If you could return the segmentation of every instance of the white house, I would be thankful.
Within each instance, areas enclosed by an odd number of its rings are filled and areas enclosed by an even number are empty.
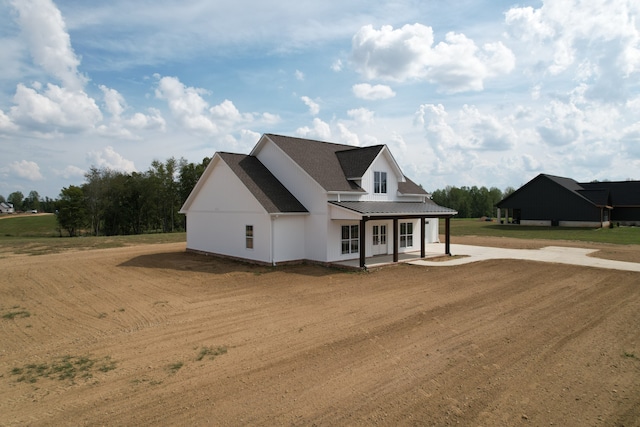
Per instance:
[[[12,203],[4,202],[0,202],[0,213],[15,213],[14,208]]]
[[[289,262],[310,261],[327,264],[356,259],[364,269],[366,258],[381,254],[393,254],[393,260],[397,263],[399,253],[420,251],[424,257],[425,243],[438,242],[438,217],[447,219],[445,253],[449,254],[449,219],[458,212],[434,203],[427,192],[404,175],[385,144],[361,148],[352,146],[270,134],[264,134],[249,155],[217,152],[190,194],[180,212],[187,216],[187,249],[202,252],[273,265]]]

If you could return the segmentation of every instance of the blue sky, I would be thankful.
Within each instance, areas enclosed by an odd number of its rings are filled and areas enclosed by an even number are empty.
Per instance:
[[[238,0],[234,1],[184,0],[90,2],[77,0],[0,0],[0,195],[35,190],[41,195],[56,198],[63,187],[80,184],[91,165],[125,171],[145,171],[154,159],[163,161],[172,156],[196,163],[218,151],[248,153],[263,133],[275,133],[356,145],[387,144],[405,173],[429,191],[451,186],[518,187],[541,172],[570,177],[579,181],[640,179],[640,5],[636,0],[474,1],[328,1],[320,2]]]

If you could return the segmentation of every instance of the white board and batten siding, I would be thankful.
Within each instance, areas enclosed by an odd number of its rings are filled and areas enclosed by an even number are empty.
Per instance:
[[[187,213],[187,235],[188,249],[235,257],[252,259],[258,261],[267,263],[271,262],[271,245],[270,241],[271,225],[271,219],[262,206],[225,163],[220,160],[211,171],[211,175],[204,183],[197,198],[192,203]],[[254,247],[250,249],[246,248],[246,236],[245,231],[247,225],[253,225],[253,233]]]
[[[293,236],[303,241],[304,247],[302,253],[306,259],[323,262],[327,261],[327,220],[328,214],[327,198],[325,190],[294,162],[278,147],[272,141],[266,140],[255,154],[256,156],[291,193],[298,200],[305,206],[309,213],[304,218],[304,229],[301,236],[290,234],[290,241],[294,240]]]

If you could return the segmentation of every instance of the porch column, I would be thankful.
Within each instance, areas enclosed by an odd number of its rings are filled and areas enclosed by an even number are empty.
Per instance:
[[[501,224],[501,209],[499,207],[495,208],[497,209],[497,224]]]
[[[394,217],[393,222],[392,232],[393,246],[393,262],[398,262],[398,219]]]
[[[360,220],[359,241],[359,260],[360,268],[365,269],[365,260],[366,256],[365,252],[366,248],[365,243],[366,243],[365,234],[365,230],[366,220],[364,217]]]
[[[421,258],[425,258],[426,254],[426,244],[425,242],[426,238],[425,233],[425,219],[423,216],[420,220],[421,238]]]
[[[450,246],[450,217],[447,216],[445,219],[445,254],[447,255],[451,255]]]

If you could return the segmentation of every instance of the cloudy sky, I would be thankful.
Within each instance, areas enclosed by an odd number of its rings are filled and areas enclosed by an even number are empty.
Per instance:
[[[277,133],[356,145],[387,144],[405,173],[430,191],[450,185],[518,187],[540,172],[570,177],[579,181],[640,179],[640,3],[636,0],[453,1],[449,0],[336,1],[176,0],[90,2],[79,0],[0,0],[0,195],[37,190],[41,195],[56,198],[63,187],[84,183],[84,174],[91,165],[131,172],[147,170],[154,159],[163,161],[172,156],[196,163],[218,151],[248,153],[263,133]]]

